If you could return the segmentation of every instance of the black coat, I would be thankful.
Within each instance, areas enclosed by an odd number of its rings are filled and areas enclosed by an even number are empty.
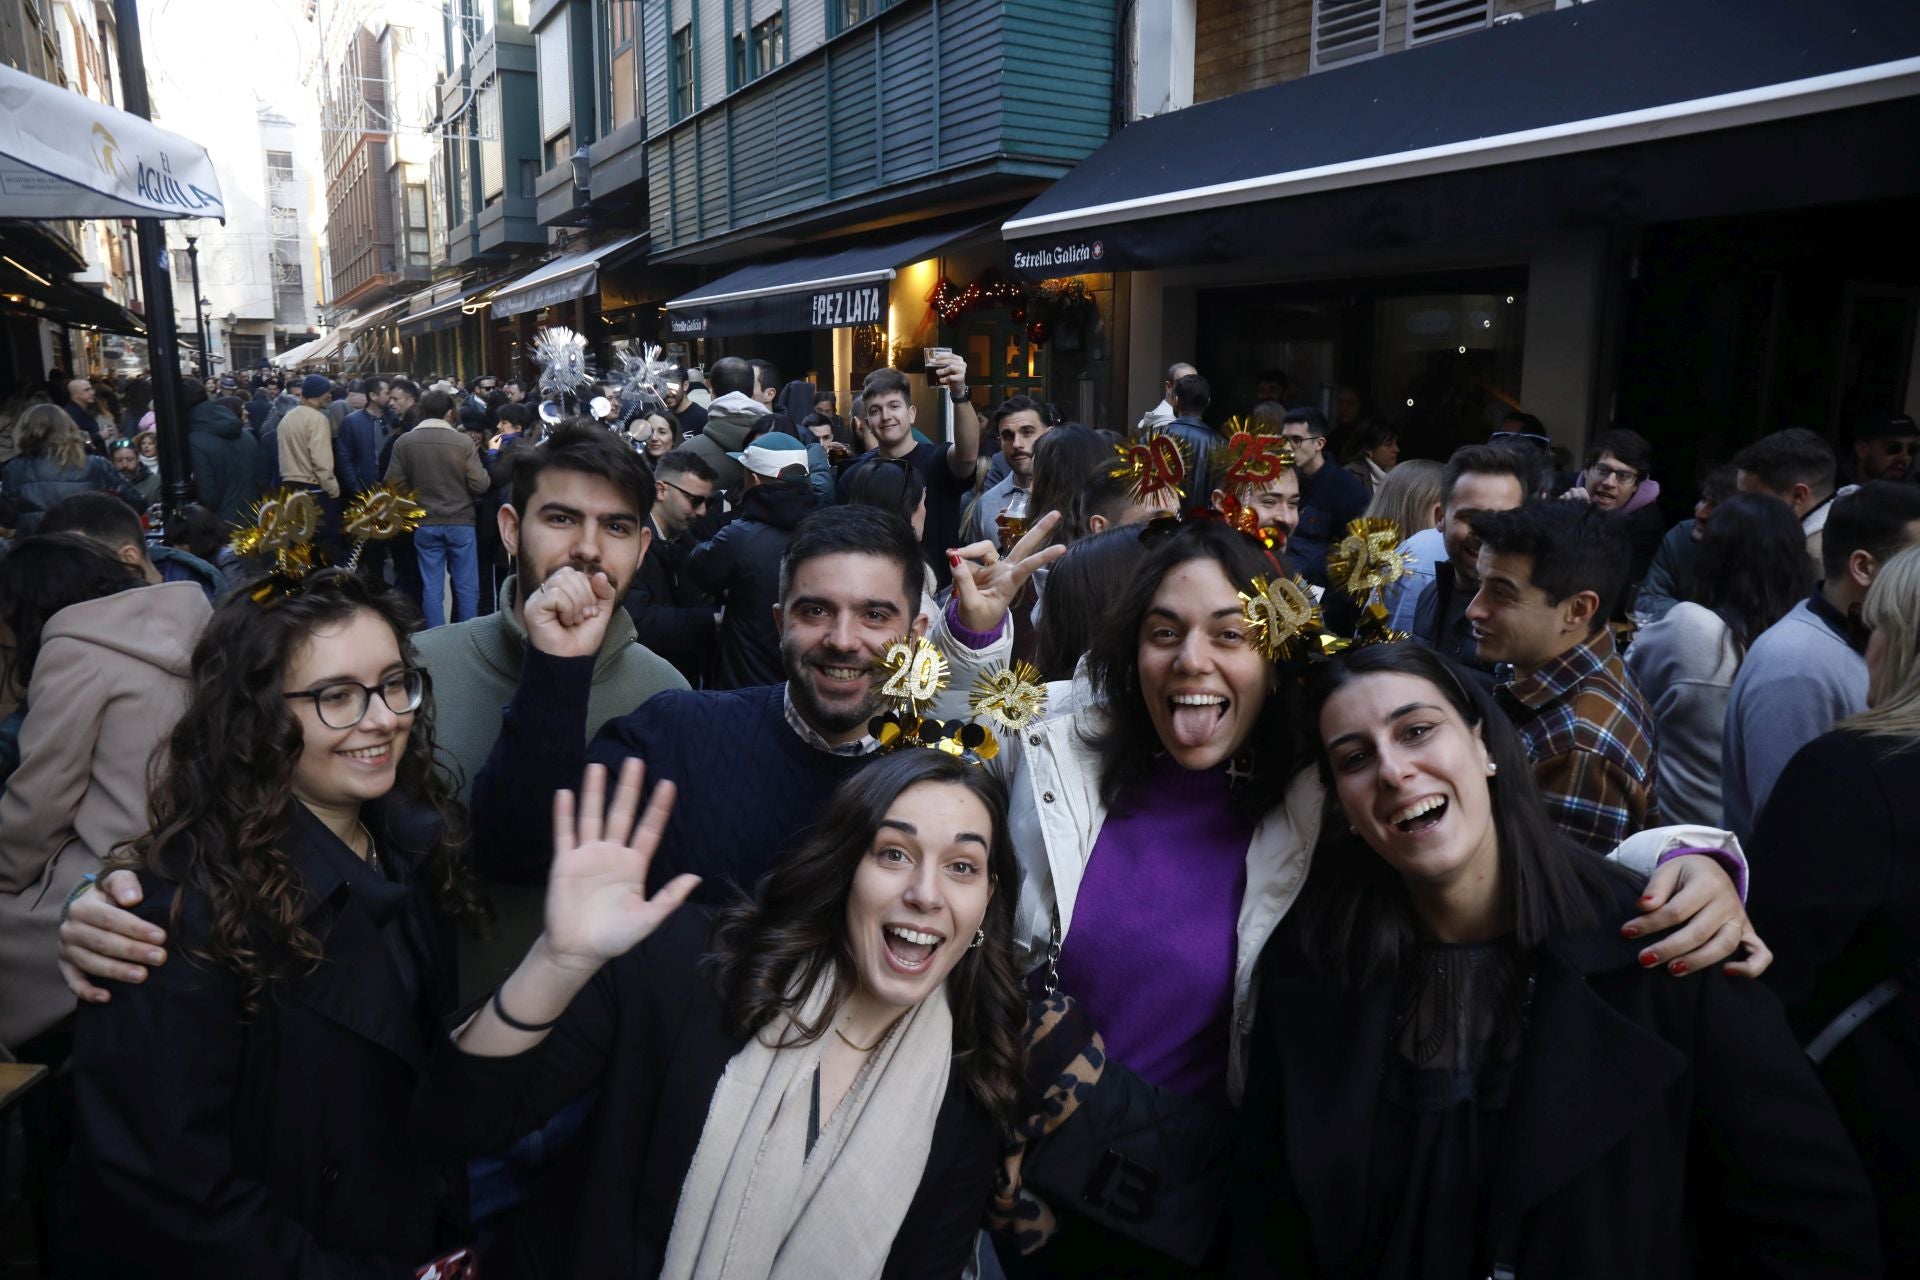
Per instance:
[[[1920,793],[1920,754],[1908,741],[1841,730],[1818,737],[1791,757],[1757,822],[1749,856],[1757,872],[1749,904],[1752,921],[1776,954],[1765,980],[1779,995],[1803,1044],[1814,1039],[1841,1010],[1897,972],[1912,974],[1920,953],[1920,817],[1911,801]],[[1920,1275],[1920,982],[1909,978],[1904,992],[1851,1032],[1818,1069],[1861,1153],[1877,1192],[1889,1275]]]
[[[634,622],[637,642],[673,664],[694,688],[701,687],[704,666],[712,653],[716,631],[715,606],[682,581],[685,560],[695,544],[686,532],[676,539],[664,538],[656,525],[653,538],[628,591],[625,605]]]
[[[422,1146],[456,1158],[499,1150],[587,1091],[599,1090],[588,1122],[531,1200],[508,1223],[481,1263],[485,1279],[655,1277],[662,1265],[681,1191],[699,1143],[712,1095],[729,1061],[747,1042],[727,1027],[723,1004],[699,961],[707,943],[708,917],[688,907],[640,946],[604,967],[573,1002],[556,1030],[534,1050],[510,1058],[467,1055],[446,1041],[438,1047],[415,1113],[415,1133]],[[937,1117],[924,1171],[884,1271],[887,1280],[938,1280],[958,1276],[970,1258],[992,1187],[998,1148],[998,1128],[972,1096],[956,1066]]]
[[[1537,954],[1535,996],[1516,1076],[1501,1124],[1506,1141],[1493,1173],[1491,1241],[1507,1238],[1515,1277],[1561,1280],[1737,1275],[1859,1277],[1878,1275],[1870,1192],[1857,1158],[1768,990],[1720,970],[1680,979],[1636,967],[1639,947],[1609,929],[1550,941]],[[1385,1232],[1369,1222],[1369,1152],[1381,1076],[1394,1035],[1391,991],[1348,992],[1310,967],[1285,925],[1264,958],[1250,1077],[1240,1121],[1240,1164],[1232,1191],[1234,1277],[1367,1275]]]
[[[365,819],[407,883],[397,885],[366,866],[298,803],[286,847],[311,896],[307,924],[322,936],[325,958],[314,973],[270,987],[251,1019],[243,1017],[239,979],[191,955],[209,936],[209,903],[199,892],[184,892],[181,919],[169,923],[174,886],[144,872],[141,917],[170,930],[169,960],[138,986],[116,988],[110,1004],[81,1006],[75,1022],[75,1139],[62,1237],[81,1255],[61,1275],[213,1279],[411,1277],[418,1266],[463,1241],[451,1207],[465,1202],[459,1179],[419,1160],[405,1138],[408,1109],[438,1027],[454,998],[451,940],[414,871],[434,832],[430,816],[395,802],[368,807]],[[420,996],[407,998],[402,971],[377,921],[396,918],[408,943]]]
[[[1633,511],[1614,515],[1612,521],[1626,537],[1632,549],[1629,586],[1638,585],[1646,575],[1668,529],[1667,519],[1657,504],[1650,503]]]
[[[718,655],[707,686],[719,689],[744,688],[778,683],[785,679],[774,609],[779,602],[780,566],[795,527],[819,506],[806,480],[766,482],[746,491],[735,519],[689,553],[682,569],[682,587],[713,597],[724,605],[725,615],[719,630]]]

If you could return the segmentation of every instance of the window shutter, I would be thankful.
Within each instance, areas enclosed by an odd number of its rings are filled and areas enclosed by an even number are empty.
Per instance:
[[[571,112],[573,95],[569,9],[563,7],[536,33],[541,134],[543,141],[549,141],[572,126]]]
[[[1311,69],[1316,71],[1377,56],[1383,52],[1386,0],[1314,0],[1311,45]]]
[[[1491,23],[1491,0],[1409,0],[1405,43],[1408,48],[1485,28]]]

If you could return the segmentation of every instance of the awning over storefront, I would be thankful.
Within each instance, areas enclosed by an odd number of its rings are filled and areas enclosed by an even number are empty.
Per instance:
[[[403,298],[378,307],[370,311],[343,321],[343,326],[356,333],[360,332],[379,323],[390,323],[396,318],[393,313],[408,305],[409,299]]]
[[[399,332],[404,337],[418,337],[437,333],[457,327],[465,317],[464,305],[469,303],[480,290],[469,293],[461,293],[409,315],[400,321]]]
[[[278,368],[291,369],[307,361],[315,350],[325,342],[327,338],[318,338],[279,353],[272,358],[271,363]]]
[[[667,304],[669,331],[678,338],[800,331],[886,323],[892,282],[897,269],[987,233],[992,224],[973,224],[899,238],[872,238],[829,251],[745,266]]]
[[[0,217],[35,219],[133,217],[225,219],[218,177],[204,148],[137,116],[96,102],[64,87],[0,64]]]
[[[1913,194],[1920,182],[1920,5],[1910,0],[1741,0],[1610,0],[1537,16],[1130,124],[1002,227],[1018,274],[1031,278],[1421,243],[1443,238],[1669,220]]]
[[[142,319],[102,294],[66,280],[45,277],[5,255],[0,255],[0,313],[30,316],[57,324],[92,328],[107,332],[139,336],[147,332]]]
[[[599,267],[632,250],[648,238],[644,231],[601,246],[564,255],[499,288],[488,304],[494,317],[509,317],[582,297],[597,287]]]
[[[300,357],[300,365],[321,365],[340,358],[340,347],[344,347],[348,341],[348,330],[337,328],[313,344],[313,349]]]

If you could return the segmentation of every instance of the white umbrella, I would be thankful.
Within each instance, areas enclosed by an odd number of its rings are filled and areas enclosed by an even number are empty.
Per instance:
[[[138,217],[224,219],[224,205],[214,167],[204,148],[133,114],[94,102],[78,93],[0,64],[0,218],[44,219]]]

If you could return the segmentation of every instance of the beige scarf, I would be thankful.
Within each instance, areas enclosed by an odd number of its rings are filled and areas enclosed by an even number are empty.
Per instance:
[[[826,1275],[851,1280],[876,1280],[920,1182],[953,1058],[952,1018],[944,987],[901,1018],[824,1125],[811,1156],[806,1151],[815,1073],[827,1038],[788,1048],[773,1048],[792,1033],[789,1019],[776,1019],[732,1058],[713,1094],[700,1141],[681,1193],[662,1271],[662,1280],[815,1280]],[[823,1013],[833,982],[829,971],[802,1004],[798,1018],[811,1024]]]

